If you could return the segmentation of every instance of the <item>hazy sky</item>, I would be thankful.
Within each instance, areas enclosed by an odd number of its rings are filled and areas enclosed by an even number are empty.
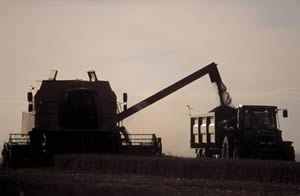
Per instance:
[[[98,0],[53,0],[49,1],[31,0],[0,0],[0,73],[1,81],[0,108],[0,143],[5,142],[10,132],[20,132],[22,111],[26,110],[26,93],[35,80],[47,79],[51,69],[59,69],[58,79],[87,79],[86,70],[95,69],[99,78],[110,82],[120,101],[123,92],[129,93],[129,105],[132,105],[213,61],[217,63],[222,77],[232,95],[234,104],[270,104],[289,109],[289,118],[281,121],[284,139],[294,141],[295,150],[300,152],[299,118],[300,114],[300,79],[299,75],[300,55],[300,0],[232,1],[197,1],[186,1]],[[125,124],[131,133],[155,132],[163,138],[163,152],[183,156],[190,156],[194,153],[189,147],[189,120],[187,103],[194,108],[193,112],[204,113],[215,107],[218,102],[216,89],[210,82],[207,76],[127,119]]]

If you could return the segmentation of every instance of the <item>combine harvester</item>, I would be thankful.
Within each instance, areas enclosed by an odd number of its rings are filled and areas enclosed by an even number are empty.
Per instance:
[[[211,82],[217,84],[221,105],[223,107],[230,104],[230,98],[222,81],[215,62],[210,64],[127,109],[127,94],[123,93],[123,104],[118,104],[116,96],[112,90],[108,81],[99,81],[94,71],[88,71],[89,81],[75,80],[56,80],[57,75],[57,71],[52,72],[48,80],[38,81],[32,88],[27,97],[28,103],[28,112],[23,112],[22,125],[22,133],[13,133],[9,135],[9,141],[4,144],[2,154],[4,166],[17,166],[17,167],[52,164],[54,156],[58,154],[97,153],[96,154],[109,153],[160,156],[162,153],[162,140],[154,134],[129,134],[123,125],[122,121],[130,116],[182,88],[207,74],[210,76]],[[201,134],[192,135],[192,147],[197,149],[198,154],[208,154],[218,147],[212,146],[208,141],[209,146],[203,146],[199,137]],[[199,116],[191,119],[193,130],[197,123],[199,128],[203,125],[198,123],[203,118]],[[216,137],[216,141],[224,140],[225,135],[223,135]],[[207,127],[211,127],[212,121],[207,121]],[[236,109],[232,108],[229,110],[236,111]],[[205,135],[210,136],[210,132]],[[195,147],[194,143],[199,145]],[[286,146],[291,143],[285,143]]]
[[[4,144],[2,154],[3,160],[3,164],[9,166],[25,166],[51,164],[54,155],[59,154],[90,153],[104,153],[127,154],[160,156],[162,153],[162,146],[161,139],[154,134],[129,134],[123,125],[122,121],[130,116],[165,97],[205,75],[209,73],[212,82],[215,82],[215,75],[217,71],[216,63],[212,63],[188,76],[127,109],[127,94],[123,93],[123,112],[117,102],[116,95],[112,90],[108,81],[99,81],[94,71],[88,71],[89,81],[75,80],[56,80],[57,75],[57,71],[53,71],[48,80],[38,81],[32,88],[27,97],[28,103],[28,112],[23,112],[22,123],[22,133],[13,133],[9,135],[9,141]]]

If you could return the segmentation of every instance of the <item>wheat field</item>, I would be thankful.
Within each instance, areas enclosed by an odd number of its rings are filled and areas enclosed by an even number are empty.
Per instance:
[[[292,162],[253,160],[216,160],[173,157],[149,157],[117,155],[67,155],[55,157],[53,167],[6,169],[0,170],[0,191],[1,195],[54,195],[58,196],[63,195],[148,195],[154,196],[179,195],[252,195],[300,195],[300,164]]]

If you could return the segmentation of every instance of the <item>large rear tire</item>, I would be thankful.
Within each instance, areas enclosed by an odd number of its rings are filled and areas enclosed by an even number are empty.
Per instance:
[[[295,161],[295,152],[294,148],[291,144],[287,143],[284,143],[283,146],[283,159],[289,161]]]

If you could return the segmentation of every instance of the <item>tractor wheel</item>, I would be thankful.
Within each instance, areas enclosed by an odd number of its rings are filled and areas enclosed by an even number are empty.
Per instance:
[[[283,147],[283,159],[289,161],[295,161],[295,151],[293,146],[289,144],[284,144]]]
[[[232,145],[229,140],[228,136],[225,136],[223,140],[221,154],[223,156],[220,156],[224,159],[228,159],[232,158],[232,151],[231,147],[232,149],[231,145]]]

